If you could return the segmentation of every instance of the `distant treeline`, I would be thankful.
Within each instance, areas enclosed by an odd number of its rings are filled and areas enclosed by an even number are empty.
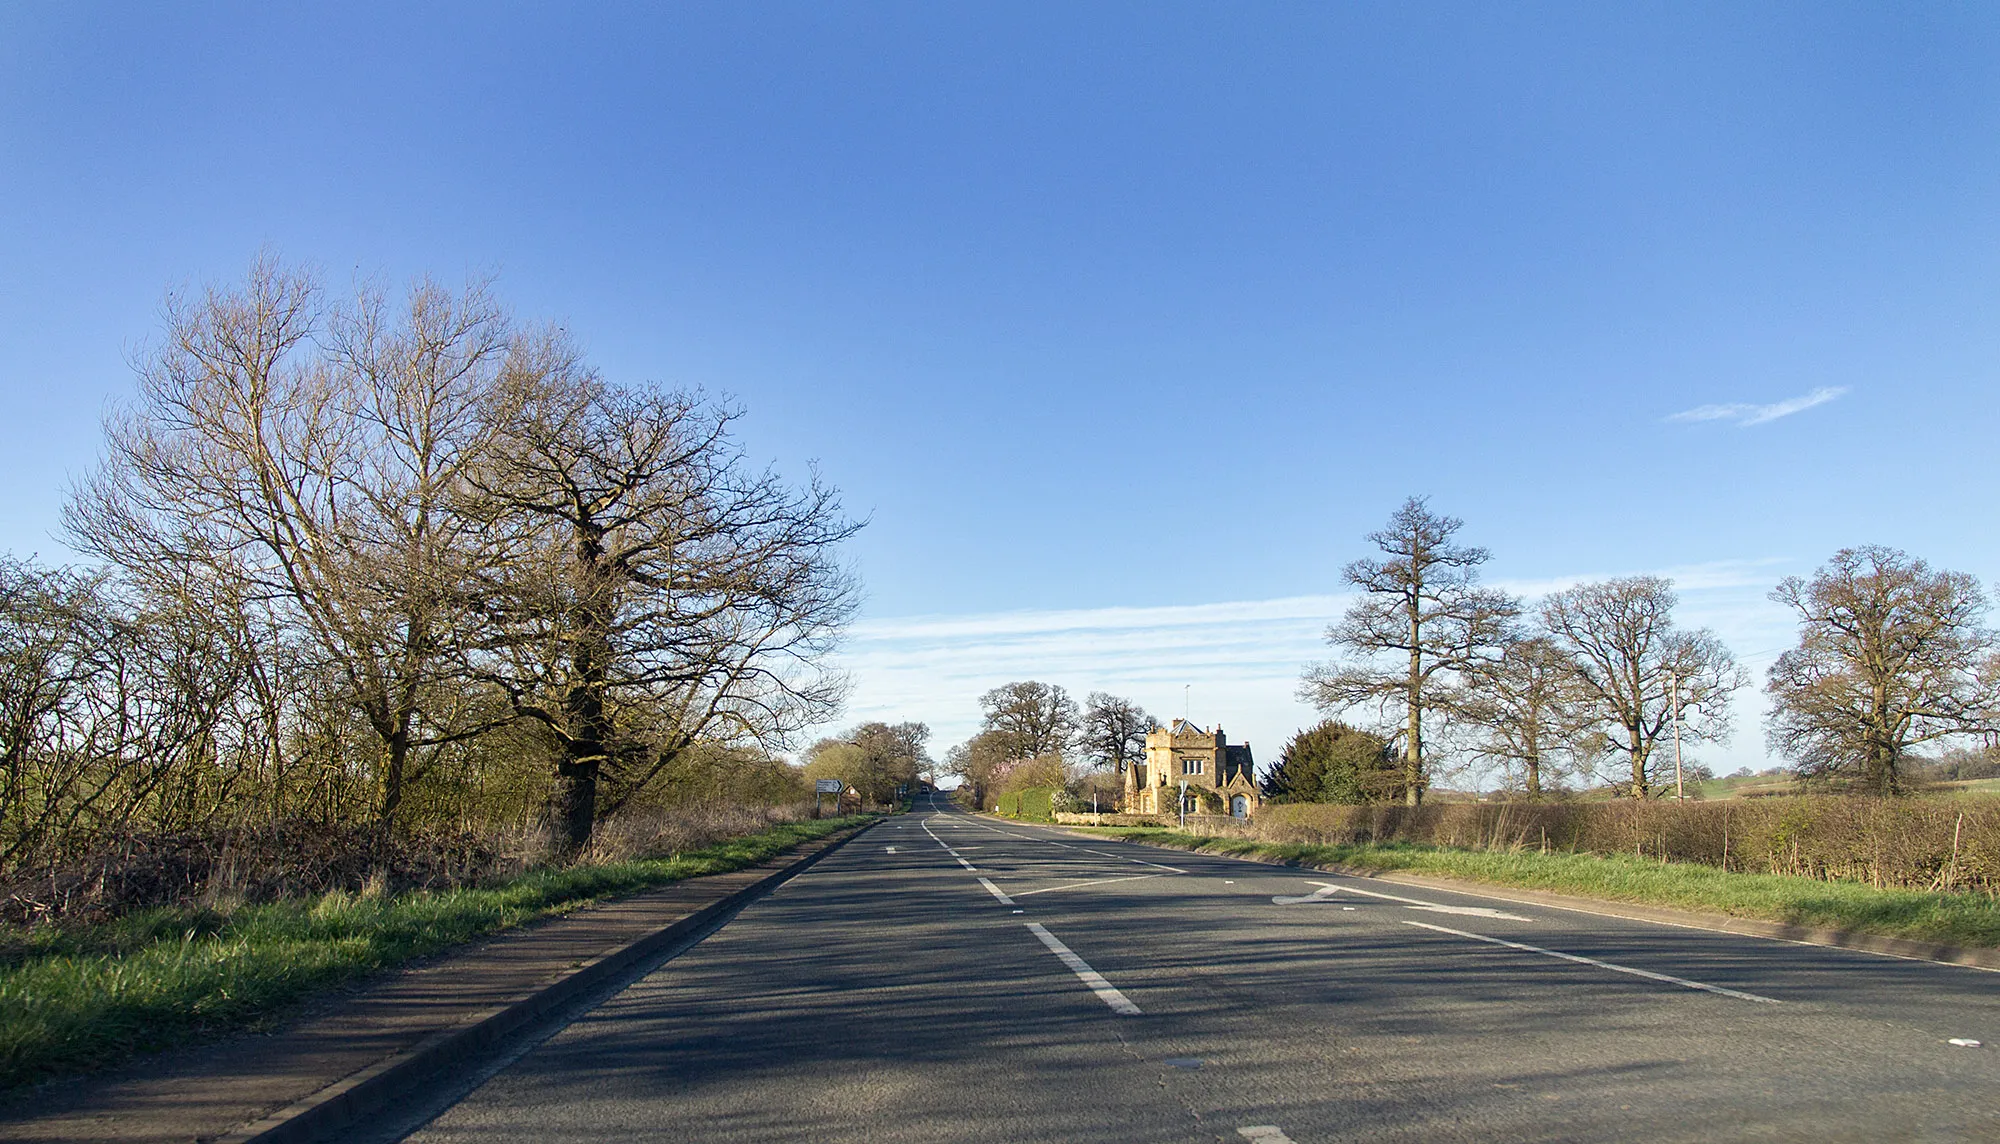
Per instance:
[[[1344,725],[1325,724],[1293,739],[1279,765],[1279,794],[1292,799],[1361,802],[1393,798],[1418,806],[1443,767],[1497,771],[1506,785],[1532,799],[1559,785],[1605,786],[1620,797],[1655,798],[1691,775],[1691,751],[1729,738],[1732,697],[1750,680],[1714,632],[1677,625],[1674,584],[1663,577],[1637,576],[1574,584],[1529,602],[1478,583],[1488,551],[1456,542],[1462,524],[1412,497],[1369,540],[1379,554],[1347,564],[1342,577],[1358,599],[1326,633],[1339,658],[1307,669],[1299,693],[1333,718],[1364,720],[1378,736],[1382,754],[1373,757]],[[1798,616],[1798,641],[1767,672],[1768,743],[1814,789],[1893,795],[1907,792],[1925,744],[1991,740],[2000,734],[2000,639],[1985,623],[1988,603],[1977,579],[1878,545],[1837,551],[1810,579],[1786,577],[1770,595]]]

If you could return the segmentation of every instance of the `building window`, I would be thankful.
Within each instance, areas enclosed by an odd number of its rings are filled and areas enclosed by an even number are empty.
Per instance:
[[[1197,758],[1183,759],[1183,774],[1204,774],[1205,761]]]

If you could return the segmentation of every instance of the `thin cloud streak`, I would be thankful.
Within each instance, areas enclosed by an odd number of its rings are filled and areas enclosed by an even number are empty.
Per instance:
[[[1670,415],[1666,420],[1676,422],[1729,421],[1741,428],[1764,424],[1833,401],[1848,392],[1848,387],[1819,387],[1804,395],[1769,404],[1733,403],[1704,405]]]
[[[1270,763],[1287,736],[1319,716],[1296,695],[1301,668],[1330,654],[1323,633],[1354,599],[1350,593],[1170,606],[1088,608],[871,619],[854,626],[839,662],[856,684],[844,721],[923,719],[932,726],[936,753],[977,730],[977,695],[1007,681],[1033,678],[1061,684],[1079,695],[1098,689],[1129,696],[1161,717],[1190,713],[1200,723],[1224,722],[1233,741],[1255,741],[1260,763]],[[1790,615],[1765,597],[1790,562],[1787,558],[1713,562],[1651,571],[1672,579],[1682,598],[1679,620],[1689,627],[1711,626],[1741,655],[1790,642]],[[1762,766],[1761,695],[1753,688],[1738,697],[1736,744],[1710,753],[1711,764]],[[1490,582],[1531,600],[1583,581],[1610,578],[1608,574]]]

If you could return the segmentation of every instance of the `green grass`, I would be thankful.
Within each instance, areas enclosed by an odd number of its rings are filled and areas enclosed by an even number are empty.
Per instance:
[[[1466,850],[1413,844],[1315,845],[1265,843],[1246,839],[1204,837],[1148,828],[1076,828],[1131,841],[1208,853],[1379,871],[1402,871],[1619,901],[1659,905],[1820,928],[1839,929],[1962,946],[2000,947],[2000,900],[1977,893],[1929,893],[1778,875],[1729,872],[1695,864],[1668,864],[1627,856]]]
[[[1704,799],[1717,800],[1765,795],[1786,795],[1796,793],[1797,785],[1795,778],[1785,774],[1765,775],[1729,776],[1697,782],[1690,784]]]
[[[534,870],[493,887],[367,898],[336,892],[323,897],[243,907],[227,913],[184,909],[154,910],[96,927],[7,933],[0,946],[0,1086],[12,1086],[47,1076],[104,1067],[140,1053],[267,1021],[286,1007],[312,994],[492,933],[587,904],[692,877],[736,870],[875,817],[867,815],[790,824],[669,858]]]

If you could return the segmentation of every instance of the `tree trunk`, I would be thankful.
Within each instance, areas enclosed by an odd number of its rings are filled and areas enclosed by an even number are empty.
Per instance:
[[[1411,619],[1411,647],[1408,686],[1408,717],[1404,766],[1405,792],[1405,805],[1413,807],[1420,805],[1423,792],[1422,783],[1421,728],[1421,655],[1419,640],[1420,623],[1413,615]]]
[[[579,856],[591,842],[597,810],[597,786],[610,730],[599,688],[587,685],[580,676],[565,698],[566,720],[570,731],[563,739],[564,757],[558,764],[557,818],[562,832],[560,843],[562,856],[567,860]],[[602,680],[602,660],[584,653],[576,658],[577,667],[591,678]]]
[[[390,834],[403,796],[404,781],[409,751],[408,719],[385,739],[383,746],[383,769],[378,785],[379,790],[377,828],[384,840]]]
[[[563,696],[565,732],[563,738],[564,758],[558,765],[558,818],[562,832],[561,846],[564,859],[573,859],[589,847],[597,811],[597,780],[613,733],[604,699],[609,666],[614,587],[611,571],[605,567],[602,531],[588,527],[577,529],[575,558],[580,592],[571,615],[570,682]]]
[[[558,788],[556,796],[557,824],[561,832],[559,843],[564,860],[575,859],[589,844],[593,833],[596,810],[598,764],[596,759],[582,761],[567,759],[558,764]]]

